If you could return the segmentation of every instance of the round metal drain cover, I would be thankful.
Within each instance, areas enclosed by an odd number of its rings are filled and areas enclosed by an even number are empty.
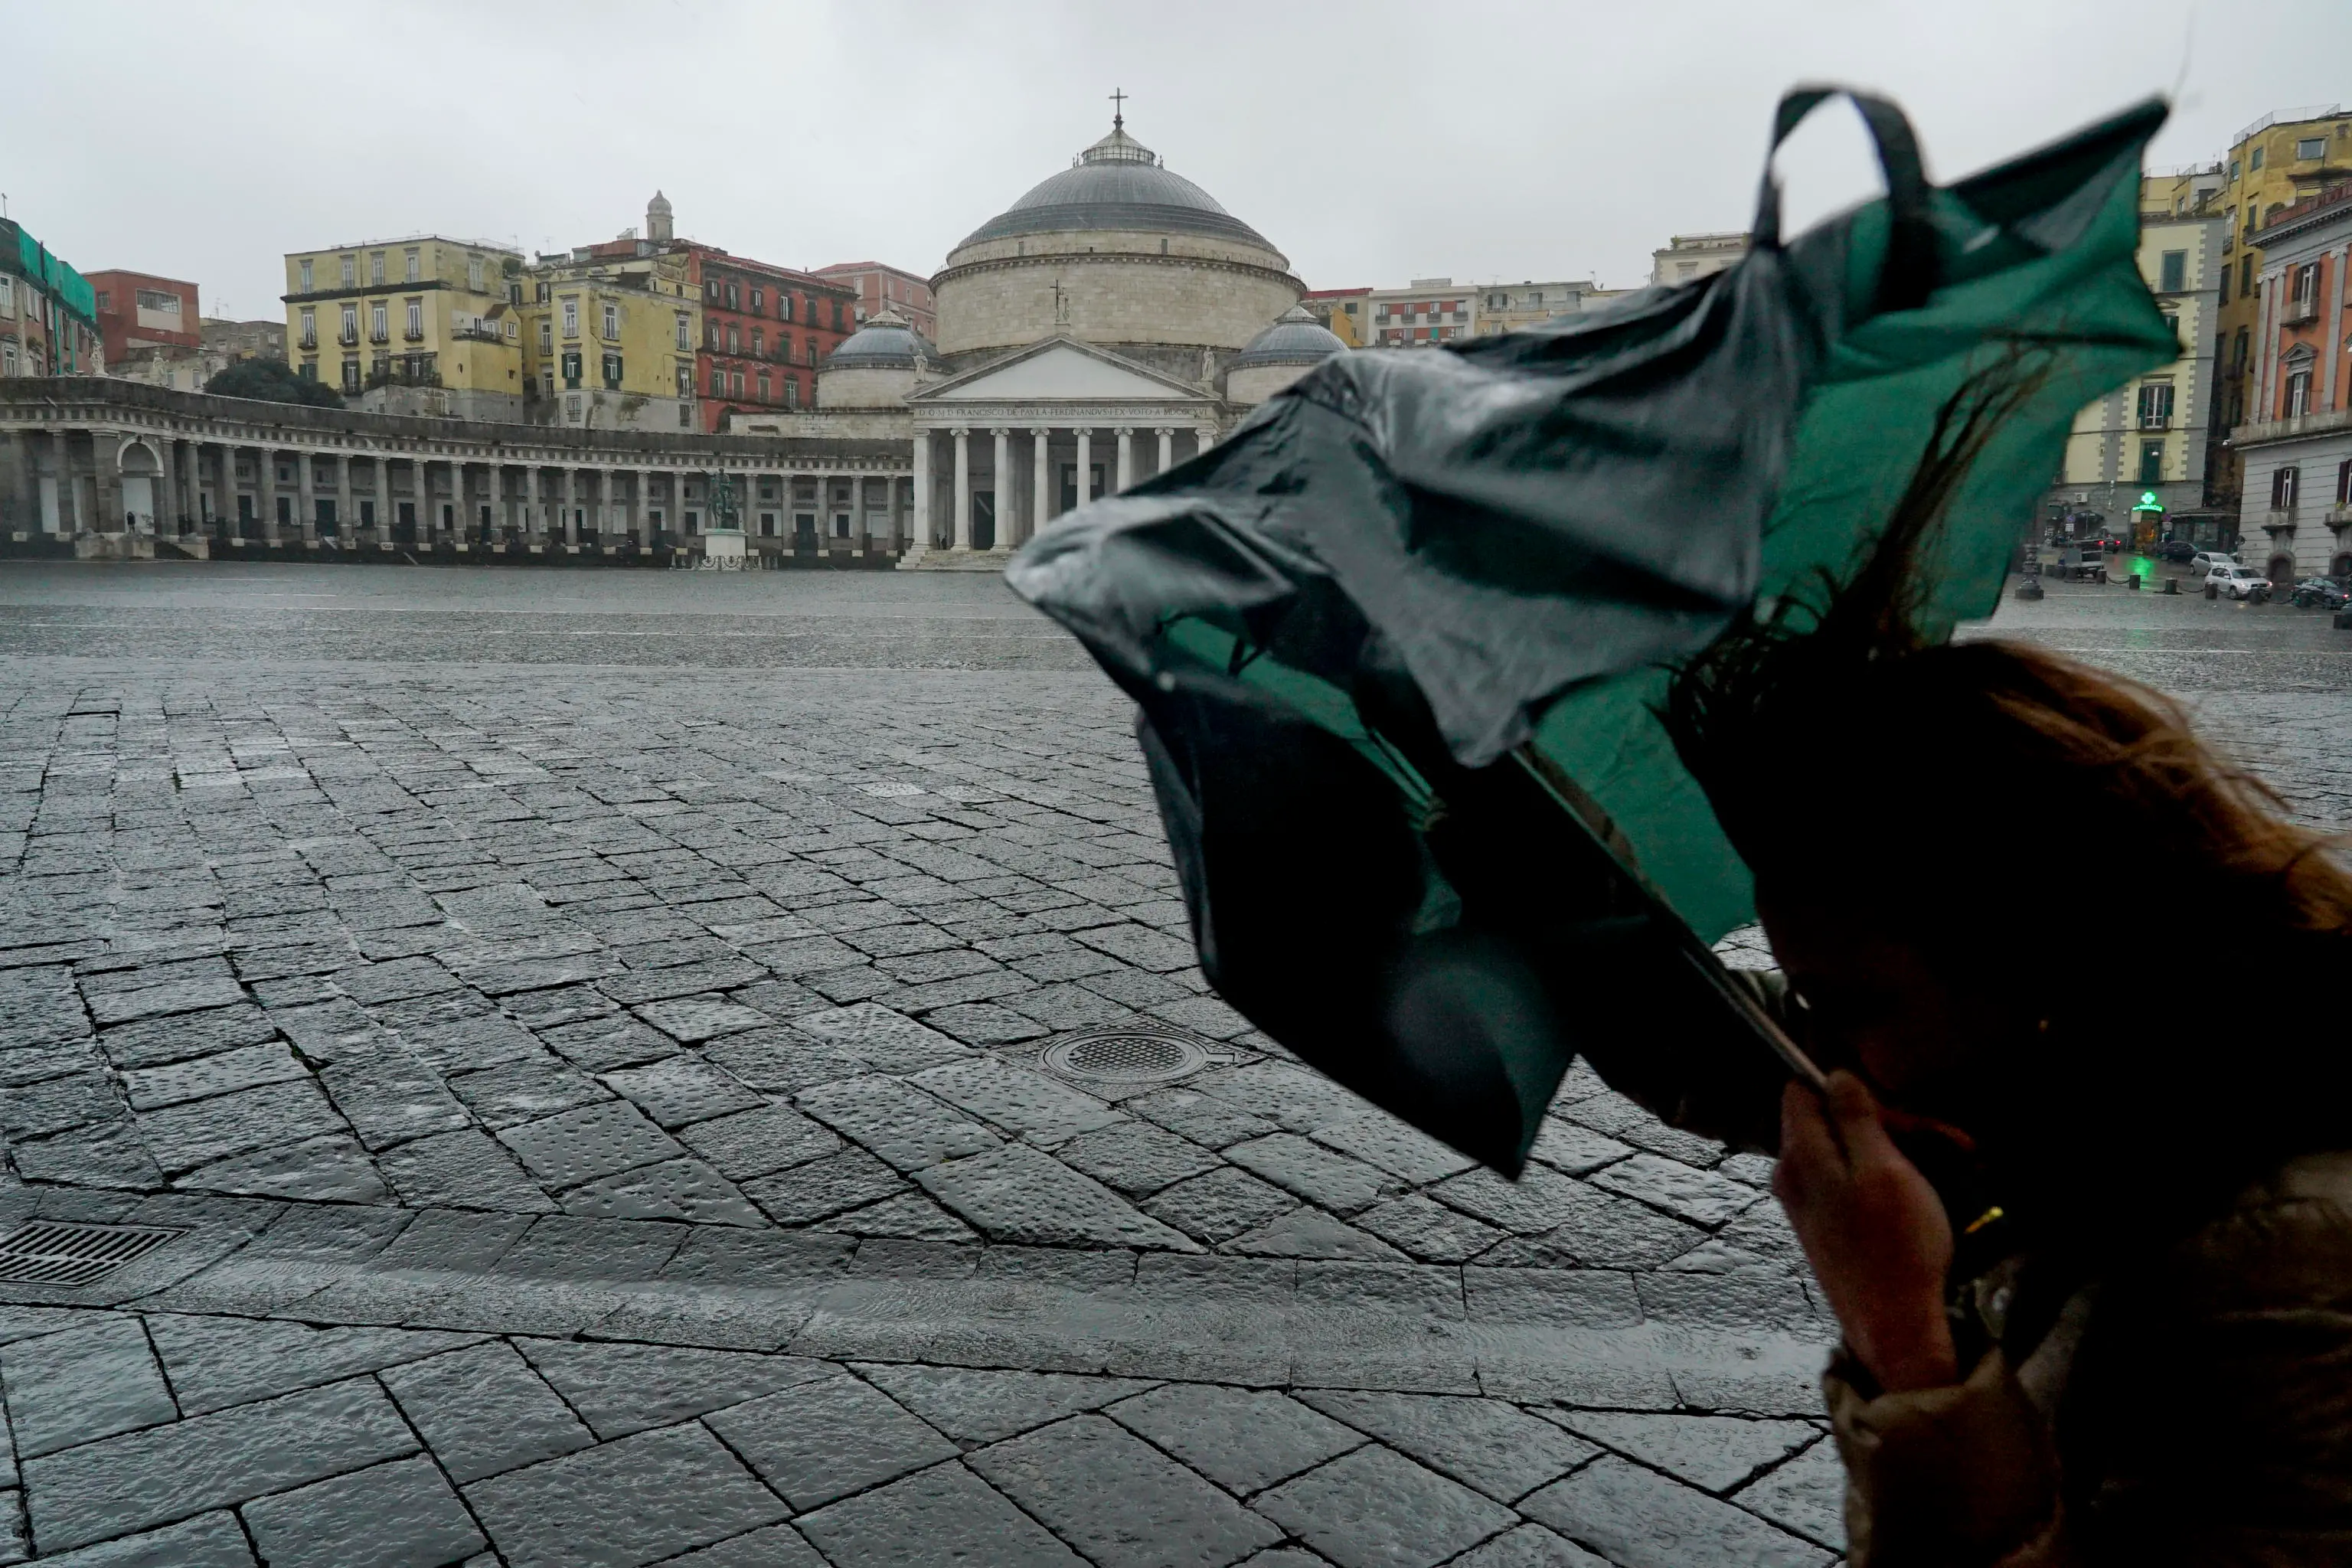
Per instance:
[[[1208,1052],[1192,1037],[1176,1032],[1129,1028],[1086,1031],[1056,1042],[1043,1052],[1043,1066],[1061,1076],[1121,1083],[1167,1082],[1192,1074],[1208,1062]]]

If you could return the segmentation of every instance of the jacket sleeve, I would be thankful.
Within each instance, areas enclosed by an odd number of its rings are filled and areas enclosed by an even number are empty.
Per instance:
[[[2027,1396],[2001,1352],[1995,1348],[1958,1384],[1896,1394],[1877,1393],[1866,1371],[1842,1351],[1824,1375],[1824,1391],[1848,1480],[1845,1507],[1850,1563],[1855,1568],[2036,1568],[2070,1563],[2061,1538],[2058,1466],[2046,1417]]]
[[[2129,1275],[2109,1280],[2069,1379],[2067,1461],[2085,1473],[2068,1477],[2071,1525],[2084,1560],[2098,1566],[2158,1562],[2292,1568],[2352,1563],[2352,1156],[2328,1154],[2291,1163],[2268,1192]]]

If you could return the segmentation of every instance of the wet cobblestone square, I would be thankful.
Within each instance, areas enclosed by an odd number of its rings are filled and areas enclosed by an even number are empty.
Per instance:
[[[202,566],[11,566],[0,581],[0,1127],[9,1152],[0,1217],[168,1227],[180,1236],[89,1285],[0,1283],[0,1375],[15,1458],[0,1504],[0,1562],[359,1562],[431,1563],[1650,1563],[1671,1538],[1682,1563],[1828,1563],[1843,1546],[1813,1375],[1832,1332],[1767,1192],[1769,1166],[1661,1126],[1580,1071],[1567,1084],[1525,1181],[1505,1184],[1298,1066],[1207,992],[1120,700],[1068,641],[983,576],[567,573]],[[2351,639],[2315,613],[2061,584],[1995,623],[2174,690],[2305,816],[2344,821]],[[1194,1044],[1174,1079],[1124,1083],[1056,1068],[1046,1048],[1083,1029],[1174,1029]],[[2069,874],[2021,845],[2018,876]]]

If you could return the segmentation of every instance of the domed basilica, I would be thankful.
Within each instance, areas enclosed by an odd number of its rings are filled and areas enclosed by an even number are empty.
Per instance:
[[[912,450],[912,531],[902,565],[985,565],[1084,501],[1152,475],[1207,447],[1239,416],[1343,345],[1298,305],[1305,288],[1276,247],[1137,141],[1116,116],[1111,132],[955,246],[932,280],[938,341],[929,342],[888,310],[868,320],[819,368],[815,411],[737,423],[737,430],[842,442],[906,441]]]

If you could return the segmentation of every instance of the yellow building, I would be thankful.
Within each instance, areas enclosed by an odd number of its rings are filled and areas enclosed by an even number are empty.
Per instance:
[[[2222,205],[2228,228],[2222,243],[2226,269],[2218,312],[2218,348],[2221,359],[2222,390],[2216,439],[2244,420],[2254,403],[2253,380],[2261,311],[2257,288],[2263,264],[2258,231],[2284,209],[2352,176],[2352,105],[2284,110],[2259,120],[2234,138],[2224,159]],[[2217,460],[2216,485],[2236,510],[2235,454],[2226,452]]]
[[[2211,448],[2210,422],[2215,401],[2214,353],[2225,221],[2217,201],[2219,168],[2144,179],[2138,268],[2182,346],[2181,357],[2080,411],[2073,425],[2060,474],[2045,500],[2045,521],[2088,512],[2068,531],[2123,533],[2140,525],[2150,542],[2172,529],[2171,519],[2199,513],[2204,507]],[[2179,536],[2193,536],[2185,522]]]
[[[300,374],[327,381],[360,408],[376,412],[510,420],[521,417],[521,330],[515,310],[522,258],[513,250],[487,243],[425,235],[286,255],[287,357]]]
[[[694,428],[694,354],[701,337],[700,293],[689,280],[690,256],[684,250],[628,237],[537,258],[522,278],[522,365],[530,420],[586,427],[677,430]]]
[[[1350,349],[1365,346],[1367,301],[1372,290],[1368,287],[1310,290],[1300,300],[1321,325],[1339,338]]]

